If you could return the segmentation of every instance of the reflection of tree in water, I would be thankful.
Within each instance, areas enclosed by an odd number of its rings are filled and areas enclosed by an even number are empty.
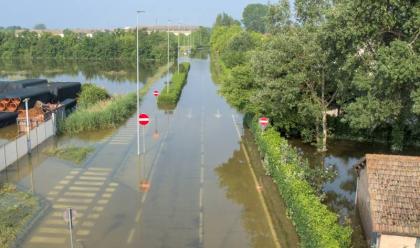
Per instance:
[[[118,82],[136,82],[136,69],[135,65],[132,61],[112,60],[101,61],[97,60],[93,61],[89,60],[66,60],[44,59],[42,60],[0,60],[0,76],[4,77],[12,75],[17,75],[29,78],[50,77],[54,77],[64,75],[74,76],[83,75],[88,80],[99,78],[104,78],[111,81]],[[156,61],[148,61],[140,64],[140,81],[144,82],[155,73],[160,63]]]
[[[254,183],[249,169],[245,162],[246,161],[241,147],[241,151],[235,151],[232,157],[225,163],[214,169],[219,178],[219,182],[221,187],[225,189],[227,198],[244,207],[241,215],[243,226],[249,234],[251,243],[255,247],[270,247],[273,245],[268,225],[256,191],[256,187]]]

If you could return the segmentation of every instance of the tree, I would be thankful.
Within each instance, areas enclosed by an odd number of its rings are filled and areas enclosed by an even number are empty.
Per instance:
[[[401,150],[406,140],[414,134],[419,134],[418,124],[420,119],[416,109],[420,84],[420,70],[419,45],[418,38],[420,34],[419,25],[420,6],[417,1],[400,1],[348,0],[340,2],[330,13],[326,27],[325,38],[329,47],[335,50],[337,61],[341,60],[346,62],[340,69],[349,78],[348,91],[353,93],[342,99],[345,114],[343,121],[349,124],[352,129],[365,130],[371,133],[379,129],[390,130],[389,136],[394,150]]]
[[[298,20],[303,24],[320,24],[325,20],[325,16],[326,12],[331,5],[332,5],[332,1],[330,0],[295,0],[296,15]]]
[[[47,28],[45,24],[36,24],[34,27],[35,30],[45,30]]]
[[[253,31],[263,33],[267,32],[266,31],[266,25],[268,10],[268,6],[263,4],[249,4],[244,10],[242,16],[243,20],[242,21],[247,31]]]
[[[214,27],[223,26],[229,26],[240,25],[240,22],[236,20],[232,17],[229,15],[225,13],[222,13],[217,16],[216,21],[214,25]]]
[[[292,23],[291,18],[291,12],[289,2],[288,0],[280,0],[278,4],[270,5],[269,5],[267,17],[267,31],[274,34],[276,33],[280,33],[283,29],[290,27]]]

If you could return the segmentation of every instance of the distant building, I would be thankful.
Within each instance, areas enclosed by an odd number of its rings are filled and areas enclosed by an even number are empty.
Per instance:
[[[355,165],[357,175],[356,203],[362,222],[364,231],[369,243],[379,248],[420,248],[420,157],[388,155],[367,154],[364,158]]]

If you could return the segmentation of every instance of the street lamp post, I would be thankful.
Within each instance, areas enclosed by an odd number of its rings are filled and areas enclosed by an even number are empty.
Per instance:
[[[169,56],[170,50],[170,36],[169,31],[170,33],[169,27],[170,29],[169,25],[171,21],[172,20],[168,20],[167,31],[167,81],[166,79],[167,83],[167,93],[169,93],[169,89],[170,85],[169,78],[170,64],[169,66],[170,60],[170,54]]]
[[[30,126],[29,113],[28,104],[29,98],[25,98],[23,101],[25,104],[26,123],[26,130],[27,142],[27,146],[28,154],[31,154],[31,148],[30,131]]]
[[[182,24],[178,23],[178,41],[177,56],[177,60],[178,72],[179,75],[180,71],[180,67],[179,63],[180,61],[179,62],[180,51],[179,53],[180,49],[180,39],[181,29],[181,25]]]
[[[137,124],[137,120],[139,113],[139,15],[140,13],[144,13],[144,11],[142,11],[138,10],[137,13],[136,32],[136,38],[137,36],[136,43],[136,51],[137,57],[136,55],[137,61],[136,59],[137,76],[136,80],[137,98],[137,118],[134,120],[136,120],[137,130],[137,154],[140,155],[140,128],[138,122]]]

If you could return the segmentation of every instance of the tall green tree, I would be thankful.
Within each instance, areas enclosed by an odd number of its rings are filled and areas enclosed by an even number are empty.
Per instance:
[[[402,1],[346,0],[340,2],[330,13],[328,22],[326,26],[325,39],[330,47],[336,51],[337,61],[344,60],[346,64],[341,68],[342,72],[350,78],[347,91],[352,93],[346,96],[343,95],[343,100],[345,116],[343,120],[354,129],[364,130],[371,133],[379,129],[390,130],[389,136],[394,150],[401,150],[405,142],[409,137],[420,133],[418,128],[419,116],[416,110],[416,106],[420,83],[419,35],[420,19],[420,5],[418,1]]]
[[[247,5],[243,12],[242,17],[242,22],[247,30],[249,31],[253,31],[263,33],[267,32],[266,31],[266,27],[268,11],[268,6],[263,4],[250,4],[248,5]]]
[[[222,13],[217,16],[216,21],[214,25],[214,27],[221,26],[229,26],[240,25],[240,22],[229,15],[225,13]]]
[[[282,32],[284,29],[290,27],[292,23],[291,18],[291,10],[290,5],[288,0],[280,0],[279,3],[270,5],[269,6],[267,17],[267,31],[274,34]]]

